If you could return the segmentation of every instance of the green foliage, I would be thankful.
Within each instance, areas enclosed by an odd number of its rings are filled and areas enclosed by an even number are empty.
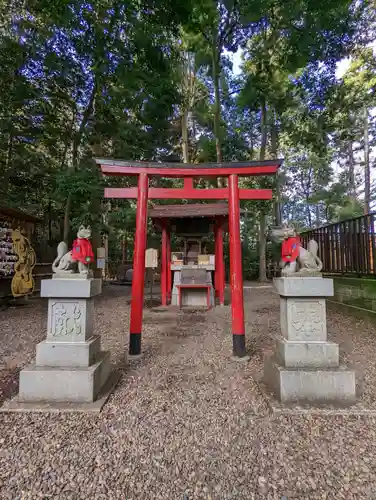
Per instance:
[[[4,17],[7,21],[0,43],[0,64],[2,68],[0,76],[0,174],[3,180],[0,187],[2,203],[26,209],[30,206],[37,207],[37,215],[43,215],[47,206],[52,203],[50,214],[61,225],[67,209],[73,230],[82,222],[90,223],[99,230],[102,226],[102,208],[103,181],[91,158],[95,156],[113,156],[138,159],[156,159],[170,138],[171,118],[179,98],[174,64],[177,59],[174,37],[178,34],[179,23],[190,11],[189,1],[177,8],[168,2],[149,1],[141,9],[138,2],[126,3],[94,0],[90,2],[53,2],[35,1],[28,4],[28,10],[21,10],[15,18],[3,11]]]
[[[354,200],[346,198],[344,198],[342,207],[338,207],[336,211],[335,218],[340,221],[354,218],[363,215],[363,207],[362,203],[358,200]]]
[[[182,117],[187,125],[188,158],[193,162],[255,160],[270,157],[284,157],[284,165],[278,179],[263,178],[241,179],[241,187],[272,188],[275,194],[274,202],[248,201],[241,204],[249,216],[242,227],[243,249],[246,268],[260,256],[258,241],[260,216],[265,216],[268,225],[274,222],[275,202],[282,202],[283,219],[307,227],[362,213],[366,172],[374,171],[374,160],[367,155],[367,149],[375,146],[375,121],[371,111],[375,106],[376,65],[374,54],[367,44],[374,34],[374,11],[368,3],[345,0],[192,0],[185,2],[155,0],[122,2],[103,0],[84,2],[34,0],[26,4],[6,2],[1,5],[2,35],[0,42],[0,203],[32,211],[57,226],[59,237],[70,228],[71,236],[80,223],[91,224],[96,232],[109,234],[110,241],[120,249],[124,237],[132,245],[135,222],[135,201],[113,200],[110,207],[102,198],[105,185],[134,186],[135,179],[103,179],[92,159],[103,156],[142,160],[182,160]],[[345,56],[351,56],[351,67],[340,81],[335,76],[336,63]],[[243,63],[240,75],[234,75],[230,54],[243,49]],[[179,186],[182,180],[152,179],[153,186]],[[213,186],[213,180],[198,179],[199,187]]]

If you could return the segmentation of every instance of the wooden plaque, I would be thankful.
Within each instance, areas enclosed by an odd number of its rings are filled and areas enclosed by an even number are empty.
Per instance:
[[[145,255],[145,267],[148,268],[152,268],[154,269],[158,267],[158,250],[151,248],[146,250]]]

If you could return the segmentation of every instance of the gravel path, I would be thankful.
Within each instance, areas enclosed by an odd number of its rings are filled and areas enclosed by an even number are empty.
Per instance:
[[[125,371],[124,347],[127,343],[127,327],[129,308],[126,304],[127,290],[110,286],[97,302],[96,327],[101,334],[103,347],[111,350],[115,365],[124,371],[123,378],[100,415],[64,414],[0,414],[0,499],[148,499],[152,500],[225,499],[241,500],[262,499],[376,499],[376,421],[375,417],[327,416],[272,416],[255,381],[261,357],[271,348],[270,336],[278,326],[278,301],[270,289],[245,290],[248,348],[253,354],[249,364],[232,362],[228,306],[208,313],[189,313],[146,309],[143,344],[145,354],[141,360],[131,362]],[[21,310],[8,310],[0,314],[0,357],[3,367],[0,384],[4,391],[9,376],[33,358],[35,343],[44,337],[46,314],[45,304],[39,300],[34,306]],[[344,350],[355,349],[355,354],[344,353],[348,360],[365,365],[365,404],[374,405],[376,348],[373,325],[330,313],[329,327]]]

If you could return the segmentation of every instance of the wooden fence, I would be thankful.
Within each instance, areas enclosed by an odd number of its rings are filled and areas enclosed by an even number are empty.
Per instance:
[[[376,213],[372,213],[367,215],[339,222],[310,230],[301,234],[302,243],[305,248],[310,239],[315,239],[319,245],[318,254],[323,262],[323,271],[328,273],[360,276],[365,275],[376,275],[376,237],[375,233]]]

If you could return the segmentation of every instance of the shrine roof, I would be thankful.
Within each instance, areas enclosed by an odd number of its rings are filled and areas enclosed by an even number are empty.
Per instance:
[[[228,216],[228,203],[209,203],[207,204],[186,204],[164,205],[157,205],[150,209],[148,215],[154,219],[170,218],[168,219],[177,218],[192,218],[220,216]],[[240,209],[241,214],[245,212]]]
[[[14,219],[22,221],[29,222],[37,223],[42,221],[43,220],[30,214],[28,214],[23,211],[11,208],[10,207],[0,206],[0,218],[3,216]]]
[[[105,159],[97,158],[95,160],[105,175],[136,175],[142,172],[145,172],[151,175],[176,177],[183,176],[219,176],[235,174],[242,175],[270,175],[275,174],[282,163],[282,159],[276,159],[261,161],[233,162],[221,163],[202,163],[198,164],[180,163],[157,162],[129,161],[114,159]]]

